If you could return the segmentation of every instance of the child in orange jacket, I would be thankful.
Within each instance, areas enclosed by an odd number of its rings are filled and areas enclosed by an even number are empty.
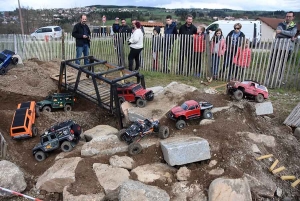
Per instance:
[[[194,34],[193,39],[193,66],[195,74],[195,76],[200,77],[201,69],[202,53],[205,52],[205,28],[202,26],[198,26],[197,29],[197,34]]]
[[[238,46],[237,52],[233,60],[233,62],[236,66],[235,73],[235,78],[237,78],[238,72],[239,70],[240,72],[240,76],[238,77],[242,78],[244,77],[244,73],[245,69],[250,67],[251,59],[251,50],[249,47],[249,41],[247,38],[244,43],[244,44],[239,47]]]

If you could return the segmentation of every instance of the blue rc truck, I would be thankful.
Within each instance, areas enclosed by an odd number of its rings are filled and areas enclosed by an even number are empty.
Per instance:
[[[0,53],[0,75],[3,75],[7,73],[9,65],[12,63],[14,65],[16,65],[18,62],[18,58],[13,56],[16,54],[12,51],[8,50],[5,50]]]

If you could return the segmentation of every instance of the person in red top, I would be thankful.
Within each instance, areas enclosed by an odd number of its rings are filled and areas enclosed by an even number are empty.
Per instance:
[[[210,42],[211,46],[211,61],[212,65],[211,74],[213,79],[216,80],[217,80],[219,68],[219,65],[220,57],[224,55],[226,48],[226,43],[224,37],[220,28],[218,28],[215,32]]]
[[[249,41],[250,40],[246,39],[244,44],[242,46],[238,47],[236,54],[234,57],[233,62],[236,66],[235,73],[235,78],[237,78],[238,72],[239,70],[240,72],[240,76],[238,77],[243,78],[244,78],[245,69],[250,67],[251,57],[251,50],[249,47]],[[244,79],[240,79],[242,80]]]
[[[195,76],[200,77],[201,70],[201,66],[202,54],[205,50],[205,28],[202,26],[198,26],[197,29],[197,34],[194,34],[193,41],[193,51],[194,55],[193,66],[195,74]]]

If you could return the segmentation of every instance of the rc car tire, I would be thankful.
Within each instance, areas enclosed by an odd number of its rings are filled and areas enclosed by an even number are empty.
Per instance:
[[[124,104],[125,100],[123,97],[120,97],[119,99],[119,103],[120,107],[122,104],[123,102]]]
[[[44,152],[43,151],[39,151],[35,153],[35,159],[40,162],[46,159],[46,156]]]
[[[184,120],[180,120],[176,122],[176,128],[180,130],[181,130],[186,126],[186,122]]]
[[[18,63],[18,58],[17,57],[13,57],[12,59],[12,63],[13,65],[17,65]]]
[[[256,96],[255,97],[256,102],[261,103],[264,101],[264,98],[262,94],[259,94]]]
[[[164,139],[168,138],[170,134],[169,129],[167,126],[160,126],[158,136],[160,137],[158,138]]]
[[[139,154],[142,150],[142,147],[138,142],[135,142],[131,143],[128,147],[128,151],[130,155],[135,155]]]
[[[126,131],[126,129],[120,129],[122,130],[118,131],[117,136],[120,141],[124,141],[123,135],[125,135]]]
[[[203,113],[203,118],[206,119],[212,119],[213,117],[213,115],[211,111],[209,110],[205,110]]]
[[[35,138],[38,134],[38,129],[37,128],[33,123],[32,128],[32,134]]]
[[[71,144],[72,143],[68,141],[64,141],[61,145],[61,147],[62,151],[66,152],[70,152],[73,148]]]
[[[49,106],[44,106],[42,110],[44,111],[42,112],[51,112],[51,107]]]
[[[0,75],[5,75],[7,71],[5,68],[2,68],[0,71]]]
[[[40,116],[40,112],[39,107],[36,107],[35,110],[35,116],[38,117]]]
[[[72,110],[72,106],[70,105],[65,105],[64,107],[64,111],[67,112]]]
[[[242,100],[242,99],[244,95],[242,91],[238,89],[233,93],[234,98],[238,101]]]
[[[139,100],[138,98],[136,103],[138,107],[142,108],[146,106],[147,101],[139,98]]]

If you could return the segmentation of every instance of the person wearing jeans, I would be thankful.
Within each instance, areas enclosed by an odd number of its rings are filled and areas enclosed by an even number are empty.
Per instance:
[[[75,25],[72,32],[72,35],[75,39],[76,37],[76,58],[80,58],[82,55],[87,56],[89,55],[90,41],[90,37],[91,33],[89,28],[86,24],[87,18],[84,14],[80,16],[80,22]],[[84,65],[88,64],[89,62],[87,58],[85,58],[84,61]],[[74,62],[78,65],[80,65],[80,60],[77,60]]]
[[[132,34],[129,40],[128,39],[128,43],[130,47],[130,52],[128,56],[129,66],[129,70],[132,71],[133,69],[133,62],[135,59],[136,65],[135,70],[138,71],[140,66],[140,59],[139,61],[140,54],[143,48],[143,33],[141,29],[141,25],[140,22],[136,21],[136,22],[134,25],[135,29],[134,29]]]

